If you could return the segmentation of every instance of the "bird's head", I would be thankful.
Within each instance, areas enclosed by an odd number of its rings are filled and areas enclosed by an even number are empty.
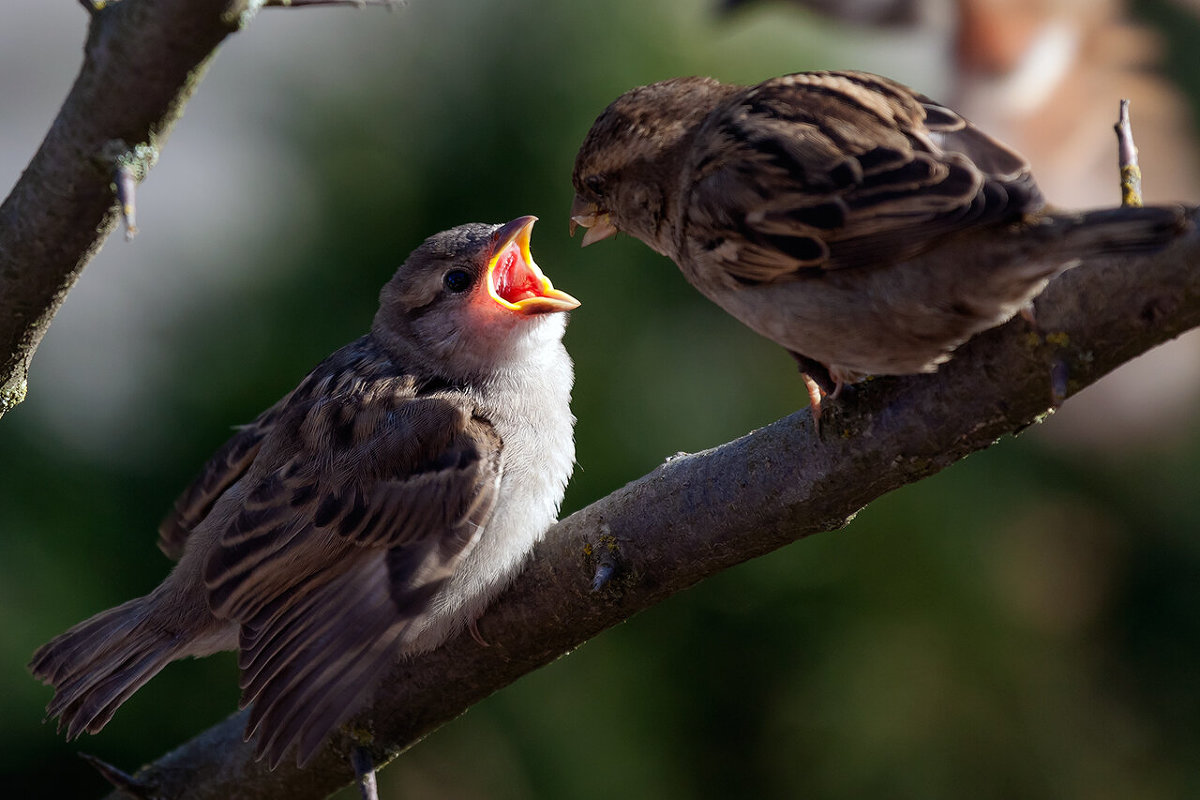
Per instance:
[[[535,262],[530,251],[530,234],[537,217],[523,216],[503,225],[466,224],[430,237],[412,253],[381,292],[381,302],[372,331],[405,364],[422,363],[448,378],[468,377],[492,372],[515,360],[526,358],[561,339],[566,319],[558,313],[576,308],[580,301],[554,287]]]
[[[622,231],[634,236],[664,255],[671,255],[671,222],[681,162],[700,123],[730,88],[707,77],[683,77],[635,88],[618,97],[594,122],[577,154],[573,174],[575,196],[571,211],[571,234],[578,225],[586,228],[583,247]]]

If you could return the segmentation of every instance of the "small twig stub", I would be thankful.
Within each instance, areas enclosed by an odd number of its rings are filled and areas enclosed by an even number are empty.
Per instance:
[[[115,170],[114,180],[116,197],[117,197],[125,227],[125,241],[130,241],[137,235],[136,214],[136,188],[138,179],[134,170],[128,165],[119,163]]]
[[[1114,127],[1117,135],[1121,194],[1121,205],[1125,207],[1139,207],[1143,206],[1142,191],[1142,178],[1138,160],[1138,151],[1133,139],[1129,111],[1129,99],[1121,99],[1118,120]]]

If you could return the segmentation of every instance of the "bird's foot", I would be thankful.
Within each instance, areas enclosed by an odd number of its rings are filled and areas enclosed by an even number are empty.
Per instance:
[[[822,398],[827,397],[837,400],[846,381],[820,362],[794,351],[788,351],[797,363],[808,393],[815,432],[820,435],[820,419],[822,415]]]
[[[820,420],[822,412],[821,404],[823,395],[823,391],[819,384],[806,373],[801,373],[809,396],[811,413],[814,427],[814,431],[819,437],[820,431]],[[841,386],[839,385],[836,391],[840,391]]]
[[[375,767],[371,755],[364,747],[357,746],[352,749],[350,758],[355,774],[357,783],[362,800],[378,800],[378,794]]]

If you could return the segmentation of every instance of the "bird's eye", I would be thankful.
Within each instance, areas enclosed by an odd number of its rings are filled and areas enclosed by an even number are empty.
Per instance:
[[[604,181],[599,175],[592,175],[583,180],[587,189],[598,197],[603,195],[604,191]]]
[[[460,269],[455,269],[446,273],[443,279],[444,286],[449,291],[453,293],[461,293],[469,289],[472,283],[472,277],[467,271]]]

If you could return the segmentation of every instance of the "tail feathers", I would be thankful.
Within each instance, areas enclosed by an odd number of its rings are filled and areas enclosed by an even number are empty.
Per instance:
[[[1148,206],[1144,207],[1119,207],[1067,214],[1056,214],[1051,216],[1052,221],[1065,225],[1064,249],[1075,253],[1084,258],[1110,254],[1123,255],[1154,252],[1167,246],[1193,225],[1195,221],[1183,206]]]
[[[147,598],[138,598],[86,620],[42,647],[35,653],[29,666],[35,677],[54,686],[56,693],[47,708],[47,717],[59,716],[59,730],[66,728],[67,739],[73,739],[83,732],[97,733],[109,722],[119,706],[178,655],[178,637],[151,623],[147,607]]]

